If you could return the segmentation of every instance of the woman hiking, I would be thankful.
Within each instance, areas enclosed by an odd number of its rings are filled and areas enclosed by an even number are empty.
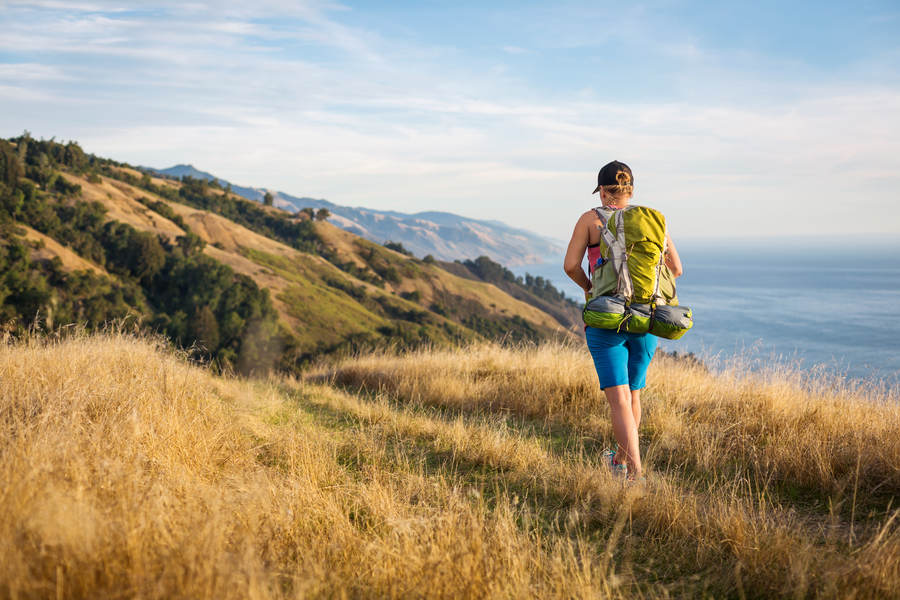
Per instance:
[[[609,405],[614,434],[618,446],[616,454],[609,452],[610,466],[615,474],[627,474],[628,479],[639,480],[643,479],[638,437],[638,429],[641,417],[640,390],[646,386],[646,372],[657,345],[656,337],[648,333],[638,333],[585,326],[585,334],[588,347],[593,359],[600,383]],[[593,193],[599,193],[602,207],[607,210],[593,209],[581,215],[577,222],[565,256],[564,271],[590,296],[593,281],[583,270],[582,261],[587,251],[590,274],[606,259],[601,254],[602,229],[607,227],[602,215],[627,207],[633,195],[634,181],[631,169],[620,161],[613,161],[604,166],[598,174],[598,184]],[[682,275],[682,265],[672,240],[666,232],[665,264],[674,277]]]

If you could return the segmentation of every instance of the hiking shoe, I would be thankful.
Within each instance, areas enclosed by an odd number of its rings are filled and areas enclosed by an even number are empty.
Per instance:
[[[613,475],[617,477],[622,476],[624,477],[627,473],[627,465],[623,463],[621,464],[615,462],[616,452],[606,449],[601,455],[605,464],[607,465]]]
[[[603,462],[608,468],[612,469],[614,464],[614,459],[616,452],[609,449],[605,449],[601,455]]]

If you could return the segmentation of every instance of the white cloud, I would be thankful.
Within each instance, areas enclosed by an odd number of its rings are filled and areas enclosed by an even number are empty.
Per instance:
[[[294,118],[245,119],[230,127],[174,127],[144,126],[116,131],[112,136],[85,136],[89,149],[140,162],[162,165],[172,162],[203,162],[200,166],[240,183],[273,187],[299,195],[326,196],[339,202],[412,211],[453,206],[471,216],[498,218],[556,236],[568,229],[572,215],[589,206],[593,174],[602,163],[613,158],[630,161],[636,172],[639,196],[650,202],[660,202],[684,233],[703,235],[719,217],[726,232],[745,227],[783,234],[798,226],[773,217],[773,211],[802,218],[805,232],[891,229],[890,215],[863,213],[851,224],[834,220],[834,211],[821,209],[855,192],[860,181],[872,182],[887,177],[886,185],[895,190],[898,180],[899,137],[878,133],[885,122],[900,122],[900,96],[879,93],[816,100],[774,113],[717,107],[651,106],[626,109],[612,105],[569,106],[567,110],[515,107],[490,112],[504,115],[487,129],[469,122],[467,113],[446,114],[435,109],[431,123],[371,122],[367,115],[311,111]],[[588,114],[609,114],[610,126],[585,126]],[[134,139],[142,140],[140,152],[135,156]],[[834,135],[845,137],[840,145],[831,142]],[[846,138],[851,129],[858,138]]]
[[[31,62],[26,63],[0,63],[0,80],[10,80],[15,82],[28,81],[64,81],[72,79],[71,75],[67,74],[63,68],[51,65],[47,65]]]
[[[42,0],[20,1],[12,0],[7,3],[7,7],[13,9],[36,9],[59,10],[78,12],[118,12],[127,10],[127,7],[123,6],[121,2],[104,2],[102,1],[89,3],[53,0]]]
[[[11,85],[5,85],[0,82],[0,102],[7,100],[14,100],[18,102],[23,102],[27,101],[34,102],[54,102],[59,99],[57,96],[30,88],[21,86]],[[12,114],[8,114],[5,119],[0,116],[0,126],[5,125],[4,121],[11,121]]]

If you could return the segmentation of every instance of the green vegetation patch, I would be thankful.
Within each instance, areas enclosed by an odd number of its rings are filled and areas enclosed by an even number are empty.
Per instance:
[[[295,318],[304,325],[296,332],[300,345],[314,345],[318,343],[335,344],[353,333],[375,333],[379,327],[387,326],[389,321],[373,313],[350,297],[324,286],[311,284],[307,285],[293,284],[276,297],[286,304],[289,315]]]
[[[335,267],[309,256],[300,254],[290,257],[283,256],[245,247],[240,247],[240,254],[255,263],[271,270],[286,280],[304,284],[327,278],[331,281],[340,281],[339,286],[345,287],[353,283],[339,272]]]
[[[413,302],[377,289],[369,289],[340,273],[333,267],[302,256],[289,258],[243,247],[242,254],[255,263],[265,267],[293,284],[277,297],[288,306],[288,314],[305,325],[296,333],[301,346],[305,348],[315,345],[322,351],[334,351],[337,346],[365,347],[389,344],[405,347],[414,347],[425,343],[444,345],[476,337],[466,328],[450,322]]]
[[[354,244],[358,249],[358,254],[379,277],[391,283],[398,284],[404,278],[420,279],[427,276],[414,260],[397,256],[384,247],[362,238],[354,239]],[[389,246],[396,250],[398,245]]]

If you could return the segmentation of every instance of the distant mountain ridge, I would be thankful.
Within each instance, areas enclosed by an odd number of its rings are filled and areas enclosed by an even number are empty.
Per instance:
[[[472,219],[442,211],[427,211],[414,214],[338,205],[327,200],[293,196],[284,192],[236,185],[207,172],[196,169],[193,165],[180,164],[165,169],[145,168],[151,172],[179,179],[184,176],[216,182],[223,187],[230,185],[233,192],[248,199],[261,202],[267,190],[274,196],[274,205],[287,210],[297,211],[303,208],[327,208],[332,214],[330,221],[341,228],[378,243],[389,241],[398,242],[417,256],[433,255],[436,259],[448,261],[470,259],[480,256],[487,256],[506,266],[537,264],[560,259],[563,251],[559,243],[529,231],[513,228],[497,221]]]

